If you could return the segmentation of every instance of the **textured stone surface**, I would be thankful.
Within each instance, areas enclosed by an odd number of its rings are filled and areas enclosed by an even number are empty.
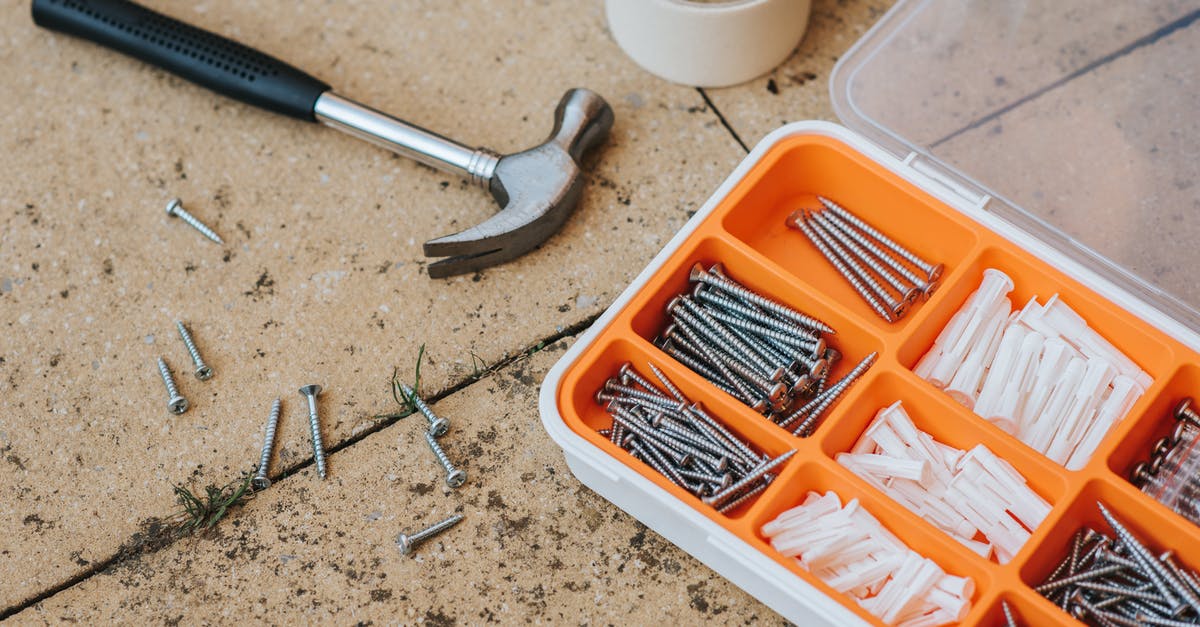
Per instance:
[[[539,250],[507,266],[442,282],[423,275],[422,241],[480,222],[495,210],[483,191],[332,130],[276,116],[230,101],[113,52],[33,26],[26,1],[0,0],[0,69],[5,87],[0,93],[0,151],[9,161],[0,194],[0,475],[0,608],[37,595],[109,557],[145,520],[171,506],[171,482],[223,479],[253,464],[271,399],[284,398],[280,460],[290,467],[311,456],[298,386],[320,382],[326,441],[336,443],[373,425],[372,416],[392,409],[386,385],[394,365],[410,375],[420,344],[429,346],[425,390],[432,393],[601,311],[737,163],[741,151],[694,89],[665,84],[637,70],[607,37],[600,4],[491,1],[466,12],[447,2],[329,4],[312,1],[282,4],[268,2],[146,3],[198,25],[244,40],[320,76],[346,94],[461,140],[511,152],[542,141],[551,128],[553,108],[565,89],[584,84],[609,97],[617,117],[610,145],[591,160],[582,205],[562,231]],[[194,408],[183,416],[169,416],[153,359],[164,354]],[[194,379],[172,321],[186,319],[216,376],[204,384]],[[173,195],[225,237],[225,247],[209,242],[162,210]]]
[[[421,436],[425,423],[419,415],[408,417],[331,456],[335,474],[323,484],[308,472],[285,478],[240,509],[211,534],[185,539],[166,549],[121,564],[15,616],[17,623],[76,621],[83,624],[177,622],[184,624],[232,621],[235,617],[278,624],[467,624],[536,622],[606,624],[697,624],[706,620],[742,624],[781,624],[781,620],[761,604],[582,485],[569,472],[561,451],[542,428],[536,409],[537,383],[569,344],[560,341],[481,380],[434,406],[434,411],[452,421],[451,431],[439,441],[469,475],[466,485],[451,491]],[[457,511],[464,521],[403,557],[394,544],[397,532],[415,530]]]

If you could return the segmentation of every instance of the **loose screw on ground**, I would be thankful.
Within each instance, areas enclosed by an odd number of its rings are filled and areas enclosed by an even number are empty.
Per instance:
[[[434,437],[433,434],[427,431],[424,435],[429,447],[445,470],[447,474],[446,479],[446,483],[449,487],[454,488],[460,487],[466,481],[466,473],[455,467]]]
[[[194,373],[197,379],[204,381],[210,379],[213,374],[212,369],[203,361],[190,333],[182,321],[176,321],[176,325],[180,335],[193,361],[195,369]]]
[[[448,518],[413,534],[409,535],[402,533],[398,534],[397,539],[397,544],[402,554],[406,555],[410,554],[417,545],[432,537],[445,531],[455,525],[463,519],[462,515],[456,514]]]
[[[299,389],[299,393],[307,398],[309,409],[309,418],[314,458],[318,475],[321,479],[326,479],[326,468],[325,453],[322,440],[316,399],[322,390],[322,386],[315,384],[310,384]]]
[[[438,417],[409,385],[401,382],[398,384],[404,394],[416,408],[426,418],[429,423],[429,432],[435,437],[440,437],[446,433],[450,426],[449,420],[444,418]]]
[[[167,406],[170,412],[177,415],[182,414],[188,410],[189,406],[189,402],[179,394],[172,375],[166,363],[162,357],[159,357],[157,363],[160,374],[167,391],[169,398]]]
[[[179,197],[170,201],[166,207],[167,214],[181,219],[205,236],[211,240],[219,244],[223,244],[223,240],[210,228],[182,207]]]
[[[268,476],[268,469],[272,452],[274,447],[275,438],[281,407],[281,400],[277,398],[273,402],[264,437],[259,463],[251,483],[255,490],[263,490],[270,486],[271,482]]]

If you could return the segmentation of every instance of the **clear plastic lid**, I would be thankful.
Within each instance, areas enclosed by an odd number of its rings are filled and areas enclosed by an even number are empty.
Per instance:
[[[902,0],[836,65],[831,86],[835,110],[842,121],[898,157],[950,181],[961,195],[1070,255],[1194,329],[1200,330],[1200,11],[1199,1],[1025,0]]]

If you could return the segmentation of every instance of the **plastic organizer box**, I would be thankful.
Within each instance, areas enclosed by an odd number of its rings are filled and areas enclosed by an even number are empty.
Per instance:
[[[1007,601],[1029,624],[1071,623],[1071,618],[1033,591],[1067,551],[1071,535],[1083,525],[1105,526],[1094,503],[1100,499],[1152,546],[1173,549],[1184,564],[1200,566],[1200,529],[1138,491],[1123,476],[1172,425],[1170,409],[1179,398],[1200,391],[1200,355],[1085,284],[1096,277],[1070,260],[972,206],[953,207],[922,189],[927,185],[901,168],[900,162],[854,132],[826,122],[802,122],[785,126],[764,139],[707,203],[552,370],[541,390],[541,414],[546,428],[565,453],[571,471],[592,488],[789,619],[803,625],[883,624],[768,545],[760,527],[813,492],[835,491],[844,501],[854,498],[911,548],[936,562],[949,574],[973,577],[976,587],[966,625],[1002,625],[1001,600]],[[991,266],[1006,272],[1014,280],[1013,303],[1058,293],[1093,327],[1151,375],[1153,383],[1080,471],[1068,471],[959,405],[910,371]],[[879,352],[879,360],[826,415],[810,438],[794,437],[707,382],[651,343],[666,323],[665,303],[688,288],[688,272],[695,263],[723,263],[730,275],[752,289],[829,323],[837,332],[832,342],[844,355],[830,375],[835,381],[869,352]],[[983,559],[839,465],[833,456],[850,449],[880,408],[901,400],[918,427],[942,442],[965,450],[982,443],[1014,466],[1053,509],[1012,561],[1003,565]],[[717,513],[596,432],[611,425],[610,415],[594,399],[595,392],[627,361],[642,369],[648,360],[661,368],[688,396],[757,448],[773,457],[792,449],[798,451],[763,494],[726,515]],[[946,265],[941,289],[894,325],[877,318],[834,269],[784,219],[797,208],[816,206],[817,193],[833,199],[926,258]]]

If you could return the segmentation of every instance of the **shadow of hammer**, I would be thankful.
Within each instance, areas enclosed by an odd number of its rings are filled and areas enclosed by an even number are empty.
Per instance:
[[[613,111],[603,98],[588,89],[569,89],[558,104],[553,131],[543,144],[505,157],[486,149],[470,147],[333,93],[328,85],[298,69],[251,48],[124,0],[33,0],[33,21],[43,27],[81,37],[150,63],[200,85],[249,104],[311,122],[318,121],[431,166],[463,176],[488,189],[501,208],[493,217],[471,228],[426,242],[423,251],[429,257],[446,257],[428,265],[428,275],[437,279],[475,271],[514,259],[536,247],[558,231],[579,202],[583,181],[580,165],[583,154],[606,139],[613,122]]]

